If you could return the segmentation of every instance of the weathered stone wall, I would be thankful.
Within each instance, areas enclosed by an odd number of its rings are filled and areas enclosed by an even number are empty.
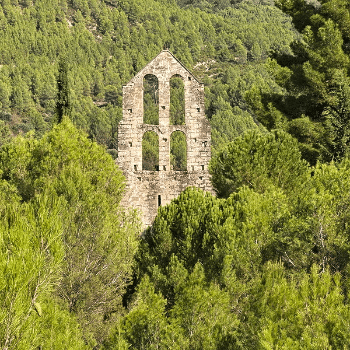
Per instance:
[[[141,70],[130,82],[123,87],[123,118],[118,127],[118,156],[117,163],[122,169],[127,180],[127,192],[123,200],[124,205],[139,208],[142,213],[142,218],[144,225],[151,225],[157,213],[159,205],[167,204],[189,186],[196,186],[208,191],[212,192],[208,169],[208,165],[211,155],[211,141],[210,126],[204,112],[204,85],[193,76],[168,50],[164,50]],[[146,74],[153,74],[158,78],[159,98],[159,125],[153,125],[143,124],[143,79]],[[170,78],[176,74],[181,76],[184,83],[185,97],[185,125],[170,125]],[[144,133],[150,130],[156,132],[159,138],[159,171],[142,171],[142,140]],[[181,131],[186,135],[187,147],[187,171],[171,171],[170,166],[170,137],[173,131]]]

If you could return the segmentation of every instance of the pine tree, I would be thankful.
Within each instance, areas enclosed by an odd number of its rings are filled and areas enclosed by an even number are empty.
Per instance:
[[[68,67],[67,58],[61,58],[59,62],[59,66],[57,82],[57,86],[58,90],[56,107],[57,117],[57,123],[61,123],[63,119],[63,116],[70,116],[71,109],[70,94],[69,90],[68,73]]]

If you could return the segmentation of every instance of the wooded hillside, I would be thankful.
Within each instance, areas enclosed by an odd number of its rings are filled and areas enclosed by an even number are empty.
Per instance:
[[[175,2],[141,1],[56,1],[40,0],[15,3],[3,1],[0,11],[1,37],[0,59],[1,63],[1,82],[0,93],[2,129],[3,138],[32,130],[39,136],[50,129],[55,119],[59,63],[62,57],[67,63],[71,108],[71,120],[80,128],[86,131],[91,137],[109,148],[116,148],[116,130],[121,117],[121,87],[165,47],[169,48],[180,61],[207,83],[208,118],[213,118],[213,125],[220,124],[221,119],[236,119],[235,125],[231,125],[227,132],[228,140],[236,135],[235,129],[242,130],[248,127],[255,127],[248,112],[243,95],[254,83],[260,87],[279,89],[264,65],[259,63],[273,51],[281,53],[290,53],[289,43],[297,36],[291,25],[291,19],[275,7],[245,3],[236,8],[228,7],[220,11],[204,11],[192,6],[180,8]],[[239,85],[237,101],[230,101],[227,90],[236,90]],[[223,117],[223,111],[231,115],[227,118]]]

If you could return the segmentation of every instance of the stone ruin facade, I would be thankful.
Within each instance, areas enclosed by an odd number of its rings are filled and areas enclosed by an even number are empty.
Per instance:
[[[213,192],[207,167],[211,157],[211,133],[209,121],[205,118],[204,93],[204,85],[175,58],[170,51],[164,50],[150,62],[132,79],[123,88],[123,117],[118,128],[118,154],[117,163],[122,170],[127,180],[127,190],[122,202],[123,206],[138,208],[142,214],[142,221],[145,226],[151,225],[157,213],[159,206],[167,204],[189,186],[199,187],[206,191]],[[153,75],[158,79],[159,107],[159,125],[143,124],[143,87],[144,77],[149,74]],[[175,75],[181,77],[184,83],[185,121],[184,125],[170,125],[170,79]],[[187,145],[187,171],[175,171],[170,168],[170,146],[171,134],[176,131],[185,133]],[[153,131],[158,135],[159,145],[159,165],[155,171],[142,170],[142,142],[144,135],[148,131]]]

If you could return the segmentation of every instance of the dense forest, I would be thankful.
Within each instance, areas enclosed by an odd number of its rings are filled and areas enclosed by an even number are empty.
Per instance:
[[[346,0],[0,0],[0,349],[348,349],[350,345],[350,55],[350,3]],[[153,225],[143,231],[137,212],[120,206],[126,182],[114,160],[117,156],[118,124],[122,117],[122,86],[163,49],[167,48],[205,83],[206,115],[212,126],[212,157],[210,169],[216,196],[191,187],[166,206],[160,207]],[[181,125],[183,109],[179,94],[174,93],[171,119]],[[179,139],[173,165],[181,170],[181,143]],[[150,161],[157,151],[151,141],[146,146]],[[152,99],[144,95],[151,112],[146,117],[152,120]],[[172,89],[181,92],[181,81],[175,79]]]

